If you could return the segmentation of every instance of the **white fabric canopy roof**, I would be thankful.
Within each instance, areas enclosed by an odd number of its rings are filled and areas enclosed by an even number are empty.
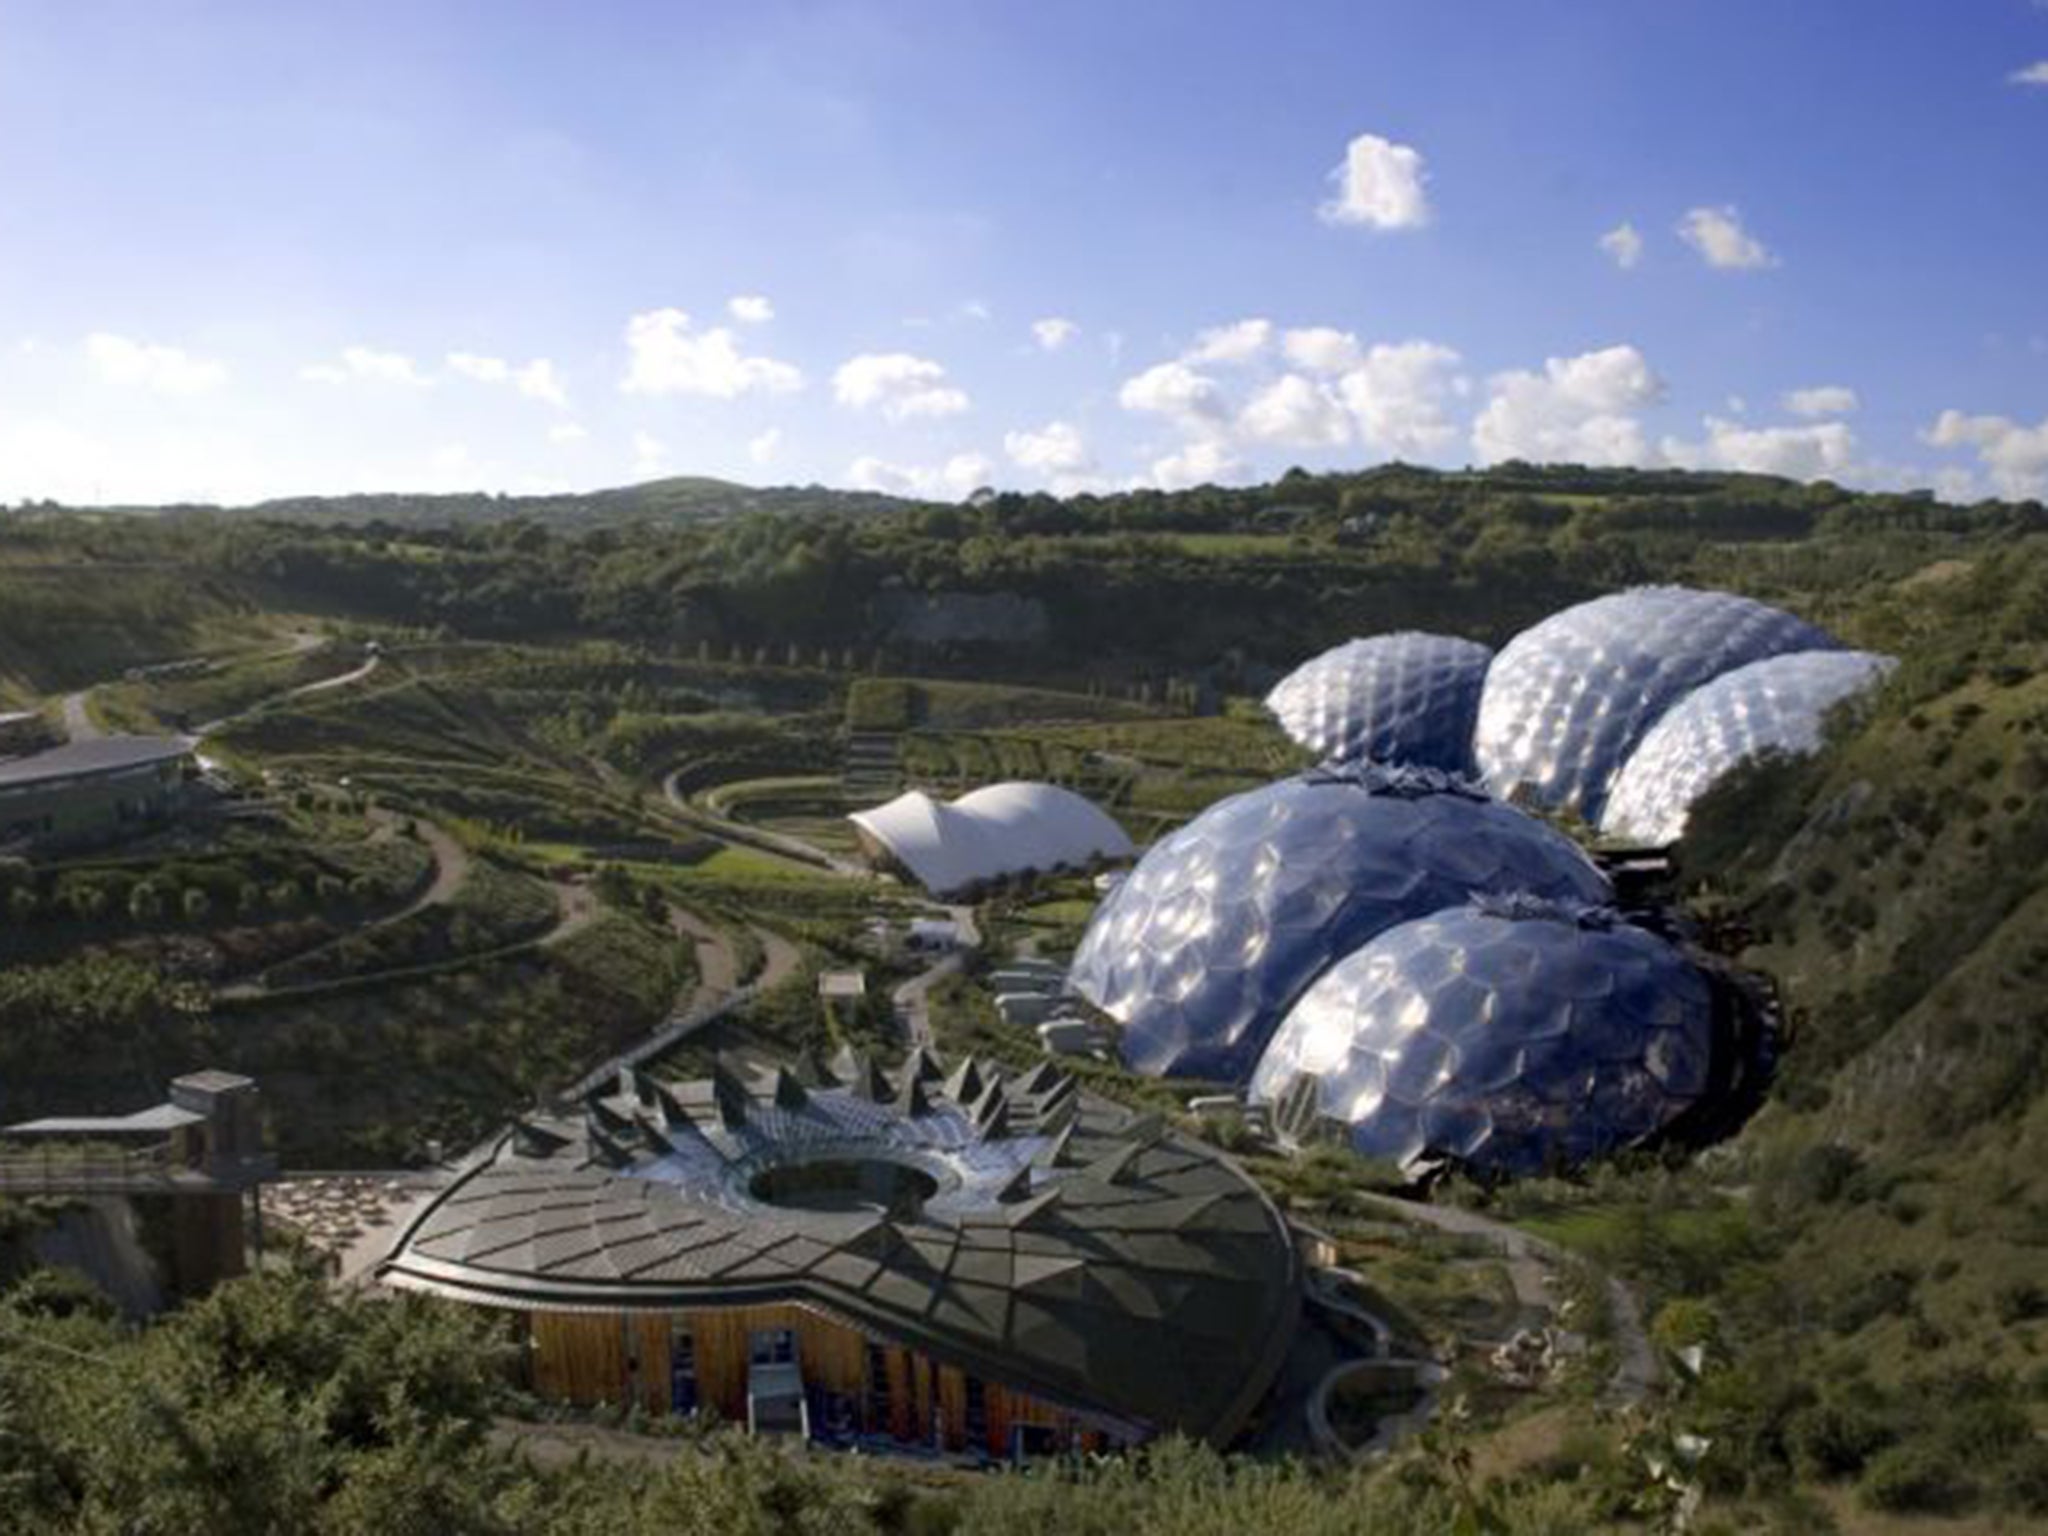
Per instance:
[[[1085,798],[1051,784],[1010,781],[980,788],[948,804],[913,790],[883,805],[851,814],[848,819],[884,848],[933,894],[943,895],[1005,876],[1029,871],[1082,866],[1098,858],[1125,858],[1134,852],[1130,840],[1113,819]]]

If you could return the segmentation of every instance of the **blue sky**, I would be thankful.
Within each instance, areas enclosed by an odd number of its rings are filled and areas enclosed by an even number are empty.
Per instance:
[[[1249,479],[1400,458],[1453,465],[1515,457],[1752,468],[1963,495],[2048,493],[2048,7],[2037,0],[1477,0],[1404,3],[747,3],[0,4],[0,499],[245,499],[309,491],[588,488],[673,472],[961,495],[978,484],[1066,490]]]

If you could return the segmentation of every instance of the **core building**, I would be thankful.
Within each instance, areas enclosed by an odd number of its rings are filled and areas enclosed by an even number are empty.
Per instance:
[[[707,1080],[673,1083],[632,1072],[567,1111],[519,1122],[412,1223],[380,1271],[386,1283],[515,1313],[531,1387],[544,1397],[580,1404],[635,1404],[654,1414],[708,1409],[727,1420],[846,1446],[920,1447],[996,1458],[1133,1444],[1169,1430],[1228,1443],[1266,1395],[1291,1342],[1299,1305],[1298,1263],[1289,1230],[1261,1190],[1218,1152],[1088,1095],[1048,1062],[1015,1074],[971,1058],[950,1069],[922,1050],[892,1072],[850,1056],[749,1077],[722,1066]]]

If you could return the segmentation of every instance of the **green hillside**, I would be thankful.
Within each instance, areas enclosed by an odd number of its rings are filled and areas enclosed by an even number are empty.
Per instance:
[[[873,1497],[849,1529],[1221,1529],[1285,1518],[1289,1529],[1396,1530],[1462,1517],[1473,1530],[1671,1529],[1642,1493],[1641,1445],[1697,1435],[1703,1530],[2003,1531],[2048,1518],[2048,631],[2048,512],[2037,503],[1958,506],[1763,478],[1510,466],[1480,475],[1393,468],[1240,489],[929,507],[800,491],[740,494],[718,482],[675,481],[553,502],[378,497],[132,518],[0,512],[0,687],[25,700],[102,679],[133,663],[215,647],[253,657],[308,614],[332,629],[387,637],[393,661],[365,688],[260,710],[222,736],[237,756],[358,790],[527,858],[534,879],[629,840],[730,833],[660,799],[671,773],[687,795],[743,780],[830,796],[847,726],[900,736],[897,766],[941,787],[1021,771],[1079,782],[1149,830],[1290,760],[1252,701],[1281,670],[1350,635],[1417,626],[1498,641],[1566,604],[1646,580],[1723,587],[1780,604],[1902,664],[1870,707],[1839,720],[1819,757],[1762,764],[1727,781],[1696,814],[1679,869],[1686,901],[1729,953],[1777,982],[1791,1033],[1762,1111],[1724,1145],[1564,1180],[1448,1192],[1593,1258],[1639,1288],[1660,1345],[1701,1348],[1701,1370],[1633,1419],[1569,1398],[1535,1452],[1509,1454],[1519,1420],[1485,1413],[1390,1473],[1313,1479],[1211,1461],[1174,1462],[1157,1487],[1095,1479],[937,1497],[924,1526],[841,1467],[789,1497],[824,1508]],[[588,1046],[559,952],[302,1015],[281,1003],[242,1022],[281,1068],[302,1039],[338,1074],[378,1026],[444,1074],[443,1099],[406,1108],[465,1132]],[[633,871],[642,1011],[656,1012],[673,962],[644,923],[663,895],[701,905],[751,968],[778,922],[828,961],[847,896],[758,851],[730,846],[693,866]],[[257,698],[275,660],[206,684],[121,689],[120,708],[148,721],[213,698]],[[460,1064],[484,1014],[519,1001],[520,1055],[472,1078]],[[42,1377],[0,1348],[0,1469],[7,1463],[10,1391]],[[612,1493],[646,1511],[673,1494],[625,1476]],[[349,1455],[423,1455],[382,1429]],[[402,1146],[403,1135],[352,1122],[350,1145]],[[151,1347],[128,1345],[119,1370],[148,1379]],[[1172,1525],[1205,1502],[1237,1525]],[[720,1450],[764,1487],[786,1474]],[[54,994],[14,980],[24,1017]],[[779,880],[729,878],[750,860]],[[770,821],[777,801],[734,803]]]

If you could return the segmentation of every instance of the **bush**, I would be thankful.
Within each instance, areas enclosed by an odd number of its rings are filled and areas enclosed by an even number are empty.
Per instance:
[[[1993,1294],[1993,1310],[1998,1322],[2009,1327],[2048,1316],[2048,1290],[2033,1280],[2018,1280],[2001,1285]]]
[[[1861,1483],[1864,1500],[1874,1508],[1897,1513],[1952,1514],[1965,1511],[1975,1498],[1976,1487],[1962,1472],[1952,1456],[1931,1445],[1916,1442],[1893,1447],[1878,1454],[1869,1464]]]
[[[1887,1422],[1863,1405],[1822,1401],[1795,1412],[1788,1427],[1788,1439],[1794,1460],[1803,1475],[1829,1481],[1854,1476],[1895,1438]]]

